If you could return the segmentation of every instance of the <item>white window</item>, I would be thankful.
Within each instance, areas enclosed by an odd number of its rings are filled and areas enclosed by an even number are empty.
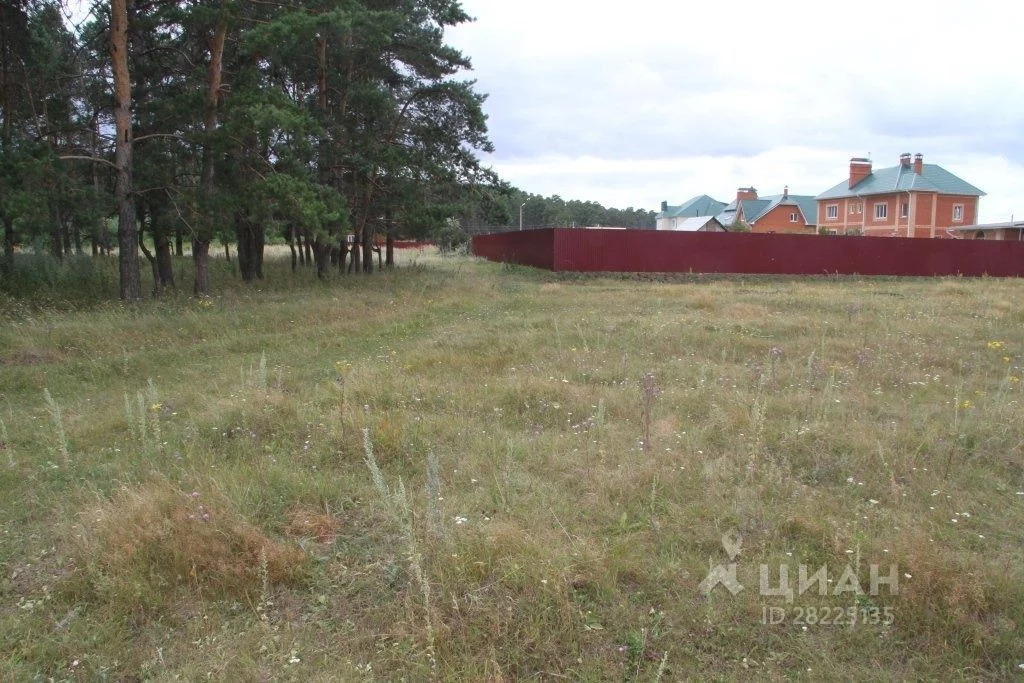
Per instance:
[[[901,218],[908,218],[909,214],[909,203],[901,203]]]
[[[964,214],[964,204],[955,204],[953,207],[953,221],[958,222],[962,222]]]
[[[831,204],[826,206],[826,219],[830,220],[834,220],[838,218],[838,204]]]
[[[875,220],[883,220],[887,218],[887,203],[884,202],[880,203],[876,203],[874,206],[874,216]]]
[[[849,205],[849,214],[853,216],[856,212],[856,203],[854,202],[849,202],[848,207]]]
[[[795,211],[790,214],[790,222],[794,222],[794,223],[798,222],[798,215]]]

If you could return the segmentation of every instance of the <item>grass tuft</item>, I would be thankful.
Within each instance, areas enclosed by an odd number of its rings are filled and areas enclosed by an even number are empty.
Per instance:
[[[79,563],[88,569],[88,579],[102,598],[129,603],[135,601],[152,609],[165,604],[175,587],[187,588],[197,596],[224,595],[239,597],[263,595],[272,585],[298,584],[308,569],[307,555],[291,544],[273,539],[238,513],[226,499],[210,491],[184,491],[163,480],[156,480],[143,485],[121,487],[113,497],[81,512],[77,533]]]
[[[65,463],[70,463],[70,454],[61,409],[50,393],[48,388],[44,388],[43,393],[44,399],[49,409],[51,418],[57,437],[57,447]]]

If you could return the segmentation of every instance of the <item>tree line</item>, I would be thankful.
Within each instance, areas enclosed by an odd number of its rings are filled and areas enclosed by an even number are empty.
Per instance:
[[[651,212],[607,210],[597,204],[526,195],[504,183],[480,161],[480,154],[492,151],[483,108],[485,97],[467,77],[470,58],[443,42],[445,29],[470,20],[457,0],[98,0],[77,24],[61,0],[0,0],[0,220],[4,249],[0,273],[11,274],[17,249],[46,249],[59,259],[68,253],[118,254],[120,297],[130,301],[143,297],[141,267],[152,270],[155,293],[176,285],[172,257],[192,253],[195,295],[209,294],[209,254],[214,240],[235,244],[239,273],[244,280],[260,279],[267,240],[283,240],[291,247],[292,267],[309,266],[323,279],[332,271],[373,272],[376,244],[384,242],[384,263],[392,265],[395,237],[425,237],[438,226],[501,226],[518,222],[520,204],[527,224],[654,224]]]
[[[522,227],[603,227],[654,228],[656,224],[656,212],[630,207],[626,209],[608,208],[594,201],[564,200],[558,194],[547,197],[513,190],[506,195],[505,210],[514,220],[515,225],[519,226],[519,212],[522,211]]]

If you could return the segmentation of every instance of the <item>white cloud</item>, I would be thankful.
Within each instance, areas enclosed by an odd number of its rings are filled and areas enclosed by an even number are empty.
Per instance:
[[[1003,220],[1013,211],[1024,216],[1024,145],[1017,139],[1024,126],[1024,89],[1018,87],[1017,33],[1024,22],[1024,4],[979,0],[968,5],[950,0],[863,0],[848,11],[840,4],[804,1],[777,3],[758,1],[696,4],[637,0],[625,6],[578,0],[499,2],[492,0],[463,0],[464,8],[479,21],[450,31],[448,40],[472,57],[480,89],[492,94],[486,106],[497,151],[489,161],[513,184],[533,192],[600,201],[608,205],[656,208],[663,198],[675,203],[703,192],[727,201],[739,185],[754,184],[767,195],[788,184],[793,192],[815,194],[843,180],[850,156],[872,155],[877,167],[894,166],[901,151],[922,152],[929,163],[938,163],[989,193],[982,201],[981,220]]]

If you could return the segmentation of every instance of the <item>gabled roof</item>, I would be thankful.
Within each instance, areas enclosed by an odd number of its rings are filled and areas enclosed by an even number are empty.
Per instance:
[[[752,225],[769,212],[780,206],[794,207],[802,216],[805,224],[815,225],[817,213],[814,196],[788,194],[790,195],[777,195],[760,198],[756,200],[742,200],[741,202],[744,220]]]
[[[743,216],[747,223],[752,223],[755,221],[767,211],[771,203],[771,198],[759,198],[755,200],[742,200],[740,203],[742,207]]]
[[[898,166],[875,170],[851,189],[847,179],[817,196],[816,200],[834,199],[859,196],[883,194],[900,191],[920,191],[959,195],[984,196],[984,192],[938,165],[924,163],[921,174],[914,173],[913,167]]]
[[[742,214],[737,212],[736,206],[732,206],[731,208],[727,207],[724,211],[720,213],[716,216],[716,220],[725,227],[728,228],[734,225],[738,219]]]
[[[713,216],[722,211],[726,204],[718,201],[707,195],[699,195],[678,206],[668,206],[666,211],[661,212],[657,214],[657,218],[695,217],[696,216]]]
[[[709,216],[697,216],[690,217],[677,224],[674,230],[679,231],[694,232],[699,231],[710,224],[720,224],[715,217]]]

